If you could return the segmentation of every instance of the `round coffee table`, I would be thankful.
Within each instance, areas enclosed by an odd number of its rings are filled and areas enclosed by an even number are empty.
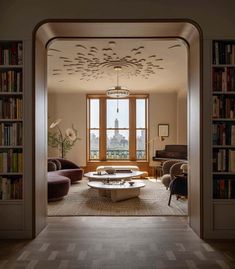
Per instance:
[[[129,182],[123,182],[125,183],[117,182],[105,183],[98,181],[91,181],[87,183],[91,188],[98,189],[100,197],[101,196],[110,197],[113,202],[115,202],[125,200],[136,197],[140,194],[140,188],[143,188],[145,185],[145,183],[139,180],[133,180],[130,182],[134,182],[134,184],[130,186]]]
[[[89,172],[83,175],[89,179],[89,181],[103,181],[107,180],[114,181],[119,181],[123,179],[124,180],[130,180],[131,178],[139,176],[143,174],[143,172],[139,171],[133,171],[129,173],[120,173],[110,174],[104,173],[100,175],[97,174],[97,172]]]

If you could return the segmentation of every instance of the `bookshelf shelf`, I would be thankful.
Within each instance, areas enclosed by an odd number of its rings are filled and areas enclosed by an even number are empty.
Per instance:
[[[22,177],[23,173],[21,172],[0,172],[0,176],[7,175],[13,176],[17,175],[21,175]]]
[[[213,64],[212,67],[219,67],[217,68],[224,67],[235,67],[235,64]]]
[[[235,118],[230,119],[226,118],[212,118],[212,121],[217,121],[230,122],[235,122]]]
[[[19,149],[23,149],[23,146],[18,146],[10,145],[8,146],[0,146],[0,149],[13,149],[11,148]]]
[[[24,99],[23,90],[24,85],[23,80],[24,63],[23,62],[23,41],[0,41],[0,142],[1,140],[0,152],[0,210],[7,211],[10,207],[12,211],[21,210],[18,206],[23,205],[24,198],[23,193],[24,183],[23,160],[24,149],[23,146],[23,100]],[[0,223],[0,229],[2,226]]]
[[[235,172],[214,172],[211,174],[216,175],[231,175],[235,176]]]
[[[0,96],[14,95],[18,95],[21,96],[24,94],[21,92],[0,92]]]
[[[221,149],[226,148],[234,148],[235,150],[235,145],[214,145],[211,147],[216,148],[223,148]]]
[[[13,205],[23,205],[23,200],[21,199],[13,199],[9,200],[2,200],[0,201],[1,205],[10,205],[8,204]]]
[[[213,199],[213,204],[223,204],[221,205],[226,204],[224,205],[229,204],[234,205],[235,203],[235,199]]]
[[[0,122],[21,122],[24,120],[22,119],[0,119]]]
[[[213,91],[212,94],[217,95],[235,95],[235,92],[231,92],[230,90],[230,92],[228,91],[222,92],[224,91]]]
[[[4,69],[15,68],[23,68],[23,65],[0,65],[0,69]]]

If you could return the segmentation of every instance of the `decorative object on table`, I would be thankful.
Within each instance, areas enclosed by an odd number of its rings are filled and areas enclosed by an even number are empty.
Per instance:
[[[161,141],[164,141],[165,139],[165,137],[169,137],[169,124],[158,124],[158,136],[159,136]]]
[[[78,140],[80,140],[82,139],[78,137],[78,130],[74,128],[73,124],[72,123],[72,128],[68,128],[66,129],[64,135],[61,130],[61,129],[58,125],[60,124],[61,120],[62,119],[57,119],[51,124],[49,128],[52,129],[56,128],[56,131],[52,132],[49,131],[48,134],[48,143],[50,147],[56,148],[60,151],[62,159],[63,157],[64,159],[69,150],[71,150],[71,149]]]
[[[110,167],[111,168],[106,169],[105,171],[109,174],[115,174],[116,170],[115,169]]]

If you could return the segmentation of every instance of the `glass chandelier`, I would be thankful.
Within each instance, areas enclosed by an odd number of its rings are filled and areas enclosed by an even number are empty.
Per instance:
[[[129,90],[127,88],[119,86],[119,71],[122,70],[121,66],[116,66],[115,65],[114,70],[117,71],[117,86],[111,88],[106,91],[106,95],[107,97],[119,99],[120,98],[124,98],[128,96],[129,96]]]

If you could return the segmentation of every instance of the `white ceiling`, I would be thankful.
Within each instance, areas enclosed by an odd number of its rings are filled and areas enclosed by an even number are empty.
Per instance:
[[[102,93],[109,88],[117,85],[117,75],[114,66],[122,66],[122,70],[119,73],[119,85],[126,87],[133,93],[144,92],[173,92],[187,90],[187,48],[183,41],[179,39],[85,39],[65,39],[63,40],[56,40],[51,43],[48,49],[48,90],[51,92],[74,92],[97,93]]]

